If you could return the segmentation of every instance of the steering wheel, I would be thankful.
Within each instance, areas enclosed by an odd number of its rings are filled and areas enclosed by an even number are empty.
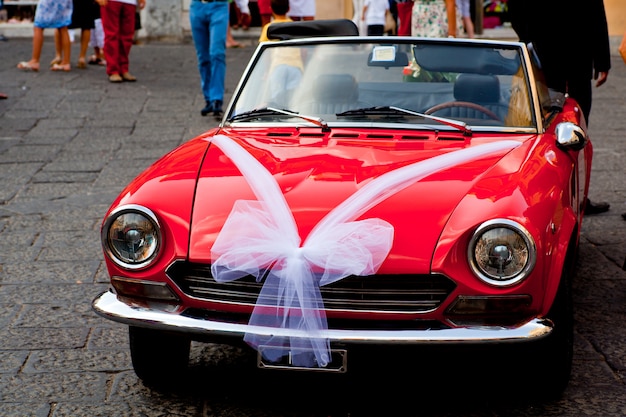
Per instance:
[[[485,107],[481,105],[472,102],[458,101],[450,101],[435,105],[426,110],[424,114],[430,115],[434,113],[443,109],[456,107],[460,107],[469,108],[480,112],[484,114],[490,118],[497,121],[501,121],[500,117],[492,111]]]

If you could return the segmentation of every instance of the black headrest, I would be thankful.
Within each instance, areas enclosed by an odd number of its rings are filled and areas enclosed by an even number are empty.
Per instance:
[[[317,77],[313,94],[317,100],[327,102],[339,102],[354,101],[358,99],[358,86],[353,76],[349,74],[324,74]]]
[[[454,86],[454,96],[456,100],[478,103],[495,103],[499,102],[500,96],[500,87],[498,78],[492,75],[472,74],[462,74],[458,76]]]
[[[285,40],[310,37],[339,36],[358,36],[359,32],[358,28],[354,22],[348,19],[332,19],[328,20],[319,20],[273,23],[268,27],[267,36],[269,40]]]

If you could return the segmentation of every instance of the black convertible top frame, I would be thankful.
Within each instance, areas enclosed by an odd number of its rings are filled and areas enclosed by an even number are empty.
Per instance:
[[[271,40],[286,40],[313,37],[346,36],[359,36],[359,32],[358,28],[354,22],[348,19],[330,19],[326,20],[299,21],[291,22],[284,22],[271,24],[268,28],[267,37]]]

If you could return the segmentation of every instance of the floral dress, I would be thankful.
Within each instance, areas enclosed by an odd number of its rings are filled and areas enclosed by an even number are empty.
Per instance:
[[[414,0],[412,11],[411,26],[411,36],[422,37],[448,37],[448,23],[445,0]],[[457,20],[456,24],[458,28],[462,28],[461,15],[457,9]],[[458,29],[456,33],[461,33]]]
[[[35,13],[34,26],[42,29],[49,28],[59,28],[69,26],[72,20],[73,5],[72,0],[39,0]]]

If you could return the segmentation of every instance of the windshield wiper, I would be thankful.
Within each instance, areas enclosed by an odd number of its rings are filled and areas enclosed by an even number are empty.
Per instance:
[[[231,117],[227,121],[231,122],[236,121],[250,120],[262,117],[270,116],[283,115],[283,113],[271,108],[263,107],[265,108],[260,108],[238,114]]]
[[[370,115],[397,115],[401,114],[421,117],[426,119],[435,121],[455,128],[463,132],[464,136],[471,136],[472,132],[470,127],[466,123],[457,120],[439,117],[417,112],[393,106],[378,106],[376,107],[370,107],[351,110],[336,114],[337,117],[347,116]]]
[[[300,114],[299,113],[284,109],[279,109],[271,107],[265,107],[238,114],[228,119],[227,122],[250,120],[260,117],[282,115],[299,118],[314,124],[317,126],[321,127],[323,132],[327,132],[331,130],[323,119],[318,117]]]

